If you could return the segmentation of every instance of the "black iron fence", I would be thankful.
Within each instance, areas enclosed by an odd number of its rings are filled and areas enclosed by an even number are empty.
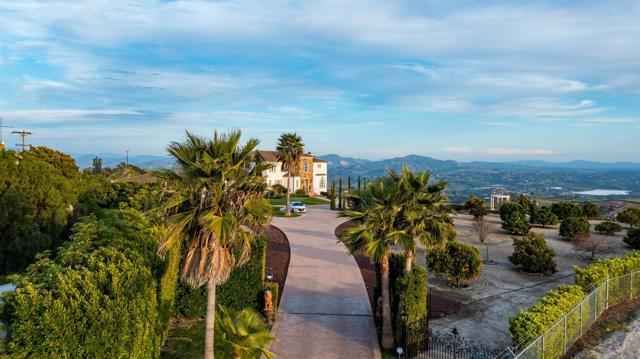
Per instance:
[[[432,332],[429,327],[427,319],[426,318],[415,323],[404,324],[403,339],[404,344],[401,357],[405,359],[492,359],[497,353],[497,351],[485,345],[477,344],[459,335],[458,331],[454,328],[453,330],[444,332]]]

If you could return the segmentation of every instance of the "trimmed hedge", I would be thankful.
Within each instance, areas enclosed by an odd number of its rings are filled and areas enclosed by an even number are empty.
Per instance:
[[[175,286],[178,260],[174,256],[177,252],[171,250],[164,264],[156,255],[157,246],[161,236],[161,229],[152,226],[141,212],[131,209],[106,211],[103,217],[88,216],[74,226],[71,241],[62,246],[54,260],[42,255],[19,279],[16,291],[4,296],[4,304],[1,309],[3,322],[10,328],[12,333],[8,341],[8,353],[17,357],[73,357],[104,358],[111,357],[152,358],[158,357],[165,337]]]
[[[253,241],[251,259],[241,267],[234,269],[227,282],[217,287],[216,292],[216,303],[225,307],[234,312],[247,308],[251,308],[259,311],[262,310],[265,281],[266,241],[265,237],[259,236]],[[180,282],[177,289],[175,315],[188,318],[199,318],[205,316],[207,299],[206,287],[193,288],[184,283]]]
[[[541,335],[570,310],[580,303],[585,296],[585,293],[580,286],[574,285],[561,286],[554,290],[548,291],[546,296],[542,298],[533,306],[521,312],[517,315],[509,319],[510,332],[515,343],[523,345],[533,340]],[[562,346],[559,350],[562,351]]]
[[[396,295],[398,299],[398,313],[406,316],[408,323],[413,323],[425,318],[427,315],[427,284],[428,278],[426,270],[420,265],[414,264],[411,271],[408,275],[404,274],[397,278],[394,287]]]
[[[574,266],[574,270],[576,275],[576,284],[581,286],[585,292],[589,292],[599,285],[605,282],[608,274],[610,278],[618,277],[633,272],[640,271],[640,251],[634,251],[624,257],[600,260],[592,264],[585,268]]]

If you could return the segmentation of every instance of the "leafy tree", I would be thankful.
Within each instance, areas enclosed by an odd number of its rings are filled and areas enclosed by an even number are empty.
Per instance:
[[[231,347],[234,354],[232,359],[258,359],[263,355],[269,358],[274,358],[273,354],[264,348],[276,338],[271,334],[260,314],[251,309],[244,309],[234,314],[221,305],[219,311],[216,317],[216,337],[223,342]]]
[[[470,214],[474,216],[474,218],[483,217],[488,213],[488,209],[484,200],[478,197],[474,196],[470,196],[466,202],[464,208],[469,211]]]
[[[600,223],[595,226],[595,231],[609,235],[613,235],[617,232],[618,232],[622,231],[622,227],[618,223],[611,221],[607,221]]]
[[[259,140],[251,139],[243,146],[239,146],[241,134],[239,130],[220,135],[215,131],[213,139],[206,139],[188,133],[184,143],[172,142],[167,149],[176,160],[177,170],[165,170],[161,174],[166,186],[164,191],[168,197],[164,209],[167,216],[168,232],[160,244],[159,253],[164,255],[175,241],[186,241],[186,254],[183,262],[182,279],[195,288],[207,284],[207,308],[204,359],[214,359],[214,341],[216,285],[223,283],[228,279],[233,269],[246,263],[250,257],[251,243],[254,237],[252,229],[257,230],[270,223],[271,206],[263,197],[266,186],[262,173],[268,169],[267,165],[258,161],[255,153]]]
[[[291,216],[291,203],[290,197],[291,189],[290,191],[291,174],[295,175],[299,169],[299,165],[300,159],[304,151],[304,145],[300,136],[295,133],[285,133],[280,136],[276,149],[278,161],[282,162],[282,170],[287,172],[287,199],[285,209],[285,216]]]
[[[271,185],[271,191],[274,197],[281,197],[286,193],[287,189],[287,188],[282,185],[278,183]]]
[[[531,225],[527,219],[525,211],[523,207],[515,203],[508,202],[503,204],[500,208],[500,214],[503,219],[502,228],[508,232],[512,234],[516,234],[523,235],[528,233],[530,229]]]
[[[585,203],[582,208],[583,214],[583,215],[589,219],[596,219],[600,217],[600,212],[599,208],[596,204],[592,202]]]
[[[531,223],[539,225],[544,228],[548,225],[556,225],[558,222],[558,218],[552,211],[550,207],[546,206],[538,206],[533,209],[531,216]]]
[[[588,234],[590,230],[590,224],[588,220],[584,217],[571,217],[562,221],[560,227],[559,232],[560,236],[573,240],[577,239],[581,235]]]
[[[541,234],[530,232],[528,236],[523,238],[513,237],[514,253],[509,257],[509,261],[516,265],[521,265],[523,272],[532,273],[550,274],[556,272],[556,265],[554,261],[556,254],[555,250],[549,247]]]
[[[640,208],[634,207],[636,208],[628,208],[624,210],[617,215],[617,220],[620,222],[625,223],[632,227],[636,227],[640,226]]]
[[[526,215],[526,211],[525,210],[520,204],[513,202],[505,202],[507,203],[503,203],[500,207],[500,217],[502,221],[504,221],[508,218],[512,216],[510,215],[515,212],[521,213],[522,215]]]
[[[533,211],[533,210],[536,206],[536,202],[533,200],[528,196],[524,194],[520,194],[517,199],[516,202],[517,203],[525,210],[526,214],[531,215]]]
[[[627,231],[627,235],[623,238],[624,242],[635,249],[640,249],[640,228],[631,228]]]
[[[79,169],[75,160],[70,156],[64,153],[42,146],[32,147],[28,152],[24,153],[26,157],[30,157],[39,159],[51,165],[52,170],[67,178],[72,178],[79,175]]]
[[[77,194],[71,180],[63,176],[61,171],[54,170],[50,163],[28,153],[18,154],[11,150],[0,151],[0,274],[22,271],[31,263],[38,252],[55,248],[61,244],[77,199]]]
[[[581,206],[568,202],[558,202],[551,205],[551,211],[557,216],[560,221],[573,217],[583,217],[583,210]]]
[[[383,321],[382,328],[382,348],[391,350],[394,346],[393,327],[391,313],[390,286],[390,257],[392,253],[392,247],[408,239],[409,235],[397,226],[400,214],[398,202],[401,198],[400,187],[392,178],[387,177],[379,179],[367,186],[363,192],[355,195],[362,204],[362,209],[358,211],[352,210],[345,210],[342,215],[361,220],[362,224],[346,230],[340,240],[352,255],[363,254],[367,256],[374,262],[380,264],[381,280],[382,314]]]
[[[426,257],[426,261],[431,271],[439,275],[445,274],[450,281],[455,278],[455,285],[458,289],[462,281],[468,280],[480,276],[482,269],[482,262],[479,251],[475,246],[457,241],[453,240],[448,242],[442,247],[436,250],[427,253]]]

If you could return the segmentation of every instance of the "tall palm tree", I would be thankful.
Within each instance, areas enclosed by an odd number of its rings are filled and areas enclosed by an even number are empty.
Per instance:
[[[270,359],[275,356],[264,348],[276,338],[271,333],[260,314],[250,309],[244,309],[234,314],[220,305],[220,310],[216,318],[216,329],[219,339],[230,345],[233,349],[234,354],[232,359],[248,359],[261,357],[263,355]]]
[[[451,208],[444,193],[448,183],[441,181],[430,184],[430,171],[415,172],[408,167],[404,165],[400,173],[389,169],[388,174],[401,188],[398,202],[401,206],[402,211],[400,218],[399,228],[403,229],[409,236],[400,244],[405,251],[405,273],[411,272],[414,259],[415,247],[415,239],[419,240],[428,248],[440,245],[451,239],[455,238],[455,232],[451,216]]]
[[[347,248],[350,254],[355,255],[361,253],[368,256],[372,261],[380,264],[381,272],[382,316],[383,320],[382,331],[382,346],[386,349],[393,349],[394,342],[389,285],[389,258],[392,250],[392,246],[407,240],[408,236],[404,231],[397,229],[398,221],[402,209],[397,202],[400,197],[400,187],[396,181],[387,177],[372,182],[359,194],[350,194],[358,201],[360,210],[344,210],[341,215],[361,220],[363,224],[346,230],[340,240]]]
[[[195,287],[207,285],[206,327],[204,359],[214,359],[214,336],[216,300],[216,286],[227,281],[233,269],[246,263],[250,257],[251,243],[255,235],[254,231],[259,230],[271,222],[271,205],[262,197],[267,185],[261,173],[269,167],[261,162],[256,155],[257,139],[250,139],[243,147],[239,144],[241,135],[240,131],[233,131],[227,134],[214,133],[213,139],[207,139],[187,133],[185,142],[172,142],[168,147],[168,152],[176,159],[177,170],[163,170],[159,174],[163,181],[163,193],[167,197],[163,209],[166,214],[168,230],[159,247],[159,253],[162,257],[176,240],[186,242],[186,252],[181,273],[182,280]]]
[[[277,148],[276,147],[278,161],[283,162],[283,170],[287,172],[287,197],[285,211],[285,216],[290,216],[291,201],[290,198],[290,187],[291,175],[297,173],[299,169],[299,162],[304,150],[304,145],[300,136],[295,133],[283,133],[279,138]]]

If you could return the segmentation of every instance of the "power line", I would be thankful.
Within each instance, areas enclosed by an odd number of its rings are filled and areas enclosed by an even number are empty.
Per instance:
[[[4,118],[0,117],[0,145],[4,145],[3,136],[3,128],[13,128],[13,126],[4,126],[3,123],[3,119]]]
[[[18,134],[21,138],[21,144],[16,144],[16,146],[19,146],[23,149],[20,151],[24,152],[26,146],[27,147],[31,148],[32,145],[30,144],[25,144],[25,140],[28,135],[32,135],[33,134],[32,132],[24,131],[12,131],[12,134]]]

